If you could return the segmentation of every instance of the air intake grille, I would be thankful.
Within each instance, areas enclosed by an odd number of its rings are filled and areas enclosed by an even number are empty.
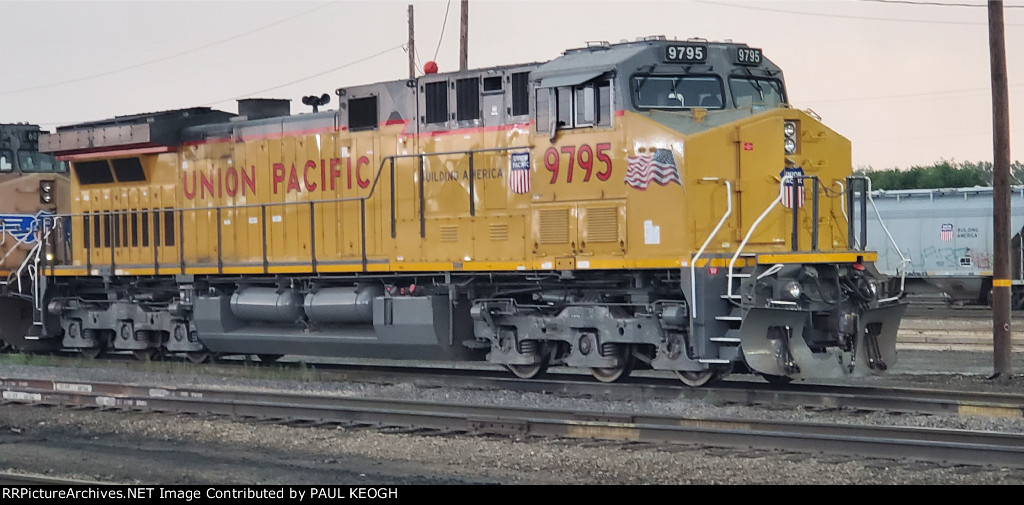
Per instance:
[[[592,243],[611,242],[616,242],[618,239],[618,209],[614,207],[607,207],[605,208],[595,208],[587,209],[585,222],[586,224],[586,233],[587,241]]]
[[[507,224],[491,224],[489,227],[489,235],[491,241],[507,241],[509,237],[509,232]]]
[[[441,242],[457,242],[459,237],[458,226],[454,225],[441,225],[439,229],[439,233]]]
[[[569,242],[569,209],[543,209],[539,211],[539,238],[538,242],[541,244],[563,244]]]

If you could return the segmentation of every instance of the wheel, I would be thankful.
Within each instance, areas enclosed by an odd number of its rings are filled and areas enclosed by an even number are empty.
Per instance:
[[[592,375],[599,381],[607,383],[615,382],[629,376],[633,368],[634,359],[629,345],[618,345],[620,356],[620,365],[615,367],[603,367],[605,368],[595,367],[590,369]]]
[[[628,365],[623,365],[623,366],[607,368],[591,368],[590,370],[593,377],[602,382],[609,383],[615,382],[621,379],[628,377],[631,371],[631,367]]]
[[[197,364],[204,363],[211,360],[211,352],[203,350],[205,351],[198,351],[190,352],[186,353],[186,358],[191,362]]]
[[[263,363],[274,363],[284,355],[278,354],[257,354],[258,359]]]
[[[505,365],[513,374],[522,379],[530,379],[535,378],[543,374],[548,369],[548,363],[546,360],[545,362],[528,365]]]
[[[82,356],[91,360],[96,359],[101,355],[102,355],[105,350],[102,346],[98,346],[94,347],[88,348],[83,348],[79,350],[79,351]]]
[[[792,382],[793,378],[788,376],[775,375],[769,374],[761,374],[764,379],[771,384],[780,386],[788,384]]]
[[[700,387],[716,381],[722,376],[718,370],[708,369],[709,370],[697,371],[677,371],[675,372],[678,378],[686,385],[692,387]]]
[[[110,342],[108,336],[105,332],[86,330],[87,333],[92,331],[93,339],[96,343],[93,347],[79,349],[80,355],[88,359],[92,360],[96,359],[105,353],[110,345]]]
[[[132,351],[136,359],[140,361],[146,361],[146,362],[155,360],[158,356],[158,349],[149,348],[149,349],[136,350]]]
[[[595,368],[590,369],[591,373],[598,381],[608,383],[615,382],[629,376],[633,367],[634,359],[629,345],[620,346],[620,358],[621,364],[615,367]]]
[[[1019,310],[1024,309],[1024,291],[1013,291],[1011,294],[1011,310]]]

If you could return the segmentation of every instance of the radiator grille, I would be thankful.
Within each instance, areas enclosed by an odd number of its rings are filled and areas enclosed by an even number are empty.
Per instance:
[[[587,241],[592,243],[615,242],[618,240],[618,209],[615,207],[607,207],[603,208],[595,208],[587,209],[585,221]]]
[[[563,244],[569,242],[569,209],[543,209],[539,211],[539,238],[538,242],[541,244]]]

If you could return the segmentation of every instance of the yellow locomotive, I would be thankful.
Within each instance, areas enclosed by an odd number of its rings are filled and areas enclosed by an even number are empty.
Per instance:
[[[142,359],[173,352],[200,362],[212,354],[254,354],[267,361],[285,355],[481,360],[506,366],[520,377],[534,377],[553,364],[588,369],[601,381],[618,380],[636,366],[673,371],[687,384],[701,385],[737,369],[779,380],[881,372],[895,361],[895,334],[905,306],[872,265],[877,254],[863,249],[851,213],[864,208],[865,188],[852,188],[850,143],[811,114],[789,107],[781,71],[757,49],[741,44],[653,37],[624,44],[591,43],[547,62],[479,69],[337,89],[338,109],[292,115],[286,100],[242,99],[237,115],[199,107],[65,126],[41,140],[41,149],[71,163],[71,197],[44,235],[45,261],[37,285],[37,340],[92,355],[109,350],[132,351]]]

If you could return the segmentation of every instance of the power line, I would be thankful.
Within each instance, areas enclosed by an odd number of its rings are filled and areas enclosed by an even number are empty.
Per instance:
[[[329,2],[274,22],[219,40],[184,51],[166,56],[95,74],[51,83],[24,88],[7,90],[0,90],[0,94],[10,94],[49,88],[66,84],[73,83],[110,75],[161,62],[196,52],[237,39],[308,14],[334,4]]]
[[[919,6],[961,7],[978,7],[985,8],[988,6],[984,3],[978,4],[952,3],[922,1],[900,0],[855,0],[857,1],[870,2],[886,4],[897,4]],[[1024,8],[1024,5],[1004,5],[1004,8]]]
[[[401,44],[386,49],[379,52],[344,64],[318,73],[282,84],[225,99],[207,102],[197,106],[204,107],[212,106],[219,103],[229,102],[235,100],[282,88],[324,75],[360,63],[367,61],[395,50],[405,48],[405,44]],[[37,124],[43,126],[72,124],[85,122],[80,120],[78,121],[58,121],[38,122]]]
[[[854,97],[823,99],[804,99],[803,102],[822,103],[856,102],[888,100],[893,99],[922,98],[943,95],[948,95],[965,94],[972,95],[990,91],[990,88],[972,88],[968,89],[950,90],[890,95],[867,97]],[[1011,88],[1019,88],[1024,87],[1024,85],[1015,85]]]
[[[875,21],[904,22],[931,24],[964,25],[987,26],[987,22],[945,21],[878,17],[822,13],[751,6],[734,4],[725,2],[705,0],[692,0],[698,3],[761,11],[808,16],[832,18],[853,19]],[[1024,26],[1020,24],[1006,23],[1006,26]]]
[[[444,20],[442,25],[442,29],[439,37],[439,41],[435,53],[433,60],[436,61],[437,57],[443,37],[450,6],[452,0],[448,0],[446,8]]]
[[[211,106],[215,104],[239,99],[282,88],[318,77],[331,73],[356,64],[361,63],[380,56],[395,50],[404,48],[406,44],[399,44],[376,53],[341,65],[324,71],[279,85],[235,96],[231,98],[204,103],[200,106]]]

